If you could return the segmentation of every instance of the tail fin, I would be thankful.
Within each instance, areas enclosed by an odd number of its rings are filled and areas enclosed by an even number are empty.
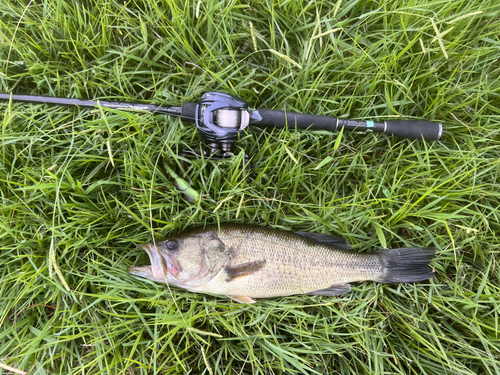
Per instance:
[[[433,258],[435,253],[435,248],[395,248],[397,249],[384,250],[379,253],[384,267],[384,275],[377,281],[384,283],[396,283],[415,282],[429,279],[433,277],[434,273],[429,264]]]

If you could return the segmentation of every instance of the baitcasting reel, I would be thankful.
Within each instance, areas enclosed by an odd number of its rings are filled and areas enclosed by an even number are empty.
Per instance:
[[[196,103],[190,102],[184,103],[181,108],[181,117],[183,121],[190,122],[194,122],[209,147],[209,150],[183,150],[181,156],[190,157],[209,157],[215,160],[225,159],[233,156],[232,150],[234,144],[237,140],[240,132],[247,128],[251,124],[259,121],[259,117],[252,117],[254,111],[249,111],[247,102],[237,97],[226,94],[213,92],[210,92],[203,95],[200,101]],[[245,154],[245,164],[248,164],[249,158]]]

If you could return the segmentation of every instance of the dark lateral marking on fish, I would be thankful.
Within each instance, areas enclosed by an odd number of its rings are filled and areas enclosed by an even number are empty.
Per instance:
[[[329,246],[339,250],[351,250],[351,247],[345,239],[339,237],[335,237],[327,234],[315,233],[296,231],[295,233],[301,236],[309,239],[317,243]]]
[[[248,262],[240,264],[233,266],[226,266],[225,269],[227,276],[226,281],[231,281],[236,278],[250,274],[262,269],[266,262],[266,260],[262,260],[260,261],[256,261]]]
[[[351,290],[350,284],[340,284],[338,285],[333,285],[327,288],[306,293],[306,295],[331,296],[334,296],[339,295],[350,292]]]

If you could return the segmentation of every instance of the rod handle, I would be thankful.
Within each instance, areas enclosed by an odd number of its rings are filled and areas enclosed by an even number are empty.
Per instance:
[[[390,135],[411,139],[423,139],[426,141],[434,141],[440,139],[443,129],[441,122],[418,120],[401,120],[380,122],[340,119],[328,116],[323,116],[264,109],[255,110],[253,117],[260,119],[257,123],[251,124],[260,127],[269,127],[286,128],[287,126],[291,129],[331,130],[331,131],[343,129],[350,130],[381,132]]]
[[[441,137],[443,130],[442,122],[418,120],[396,120],[394,121],[385,121],[385,128],[384,133],[387,134],[412,139],[417,139],[421,140],[422,138],[426,141],[436,141]]]
[[[338,119],[333,117],[307,114],[289,112],[285,112],[277,110],[260,109],[255,112],[263,119],[256,124],[253,125],[260,127],[269,127],[286,128],[287,126],[291,129],[296,128],[302,129],[323,130],[336,130]]]

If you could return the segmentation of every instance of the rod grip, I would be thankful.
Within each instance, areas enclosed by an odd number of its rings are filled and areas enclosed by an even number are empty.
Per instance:
[[[258,113],[262,119],[255,125],[259,127],[269,127],[286,128],[287,126],[291,129],[296,128],[303,129],[307,129],[309,128],[314,129],[337,130],[337,118],[326,116],[287,112],[277,110],[259,109]]]
[[[287,126],[291,129],[298,128],[298,129],[327,130],[333,131],[343,128],[348,130],[369,131],[382,132],[386,134],[411,139],[430,141],[438,140],[442,134],[443,128],[441,122],[418,120],[401,120],[380,122],[366,121],[358,121],[343,119],[327,116],[323,116],[264,109],[260,109],[254,112],[257,118],[260,116],[261,120],[253,125],[260,127],[269,127],[286,128]]]
[[[196,117],[197,113],[196,112],[198,108],[198,104],[197,103],[189,102],[184,102],[181,107],[181,118],[183,121],[190,122],[195,122]]]
[[[441,122],[417,120],[397,120],[395,121],[385,121],[386,126],[384,132],[385,134],[412,139],[416,139],[421,140],[422,138],[426,141],[436,141],[442,136],[443,127]]]

